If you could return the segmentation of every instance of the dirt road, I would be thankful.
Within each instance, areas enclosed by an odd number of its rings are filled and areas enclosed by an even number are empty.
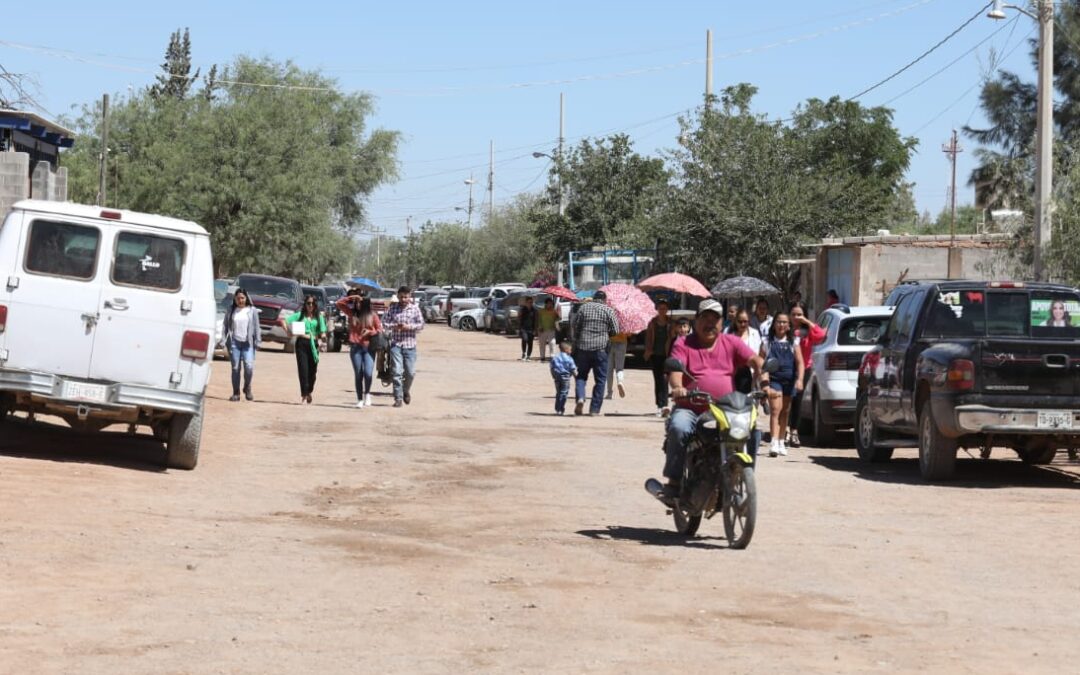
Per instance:
[[[562,672],[1071,672],[1080,657],[1079,467],[1060,457],[1051,467],[1029,468],[1014,460],[960,460],[957,483],[923,485],[913,451],[898,451],[898,461],[871,469],[856,462],[853,449],[803,449],[784,459],[761,459],[758,531],[748,551],[727,550],[719,518],[703,523],[698,539],[672,537],[670,517],[641,487],[645,477],[660,474],[662,423],[651,412],[649,372],[628,372],[628,398],[608,403],[603,418],[556,418],[546,365],[517,362],[512,340],[429,325],[423,336],[413,405],[395,410],[383,394],[373,409],[355,410],[347,355],[327,354],[321,364],[314,406],[299,405],[293,357],[274,350],[258,353],[256,403],[229,403],[227,363],[215,364],[200,464],[194,472],[158,470],[159,445],[119,435],[90,438],[13,421],[0,435],[0,673],[295,673],[527,671]]]

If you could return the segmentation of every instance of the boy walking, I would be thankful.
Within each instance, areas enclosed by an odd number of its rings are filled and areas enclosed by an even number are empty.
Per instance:
[[[555,384],[556,392],[555,410],[557,415],[564,415],[566,402],[569,394],[571,383],[577,374],[576,364],[570,353],[572,349],[572,344],[563,341],[560,345],[560,352],[551,359],[550,370]]]

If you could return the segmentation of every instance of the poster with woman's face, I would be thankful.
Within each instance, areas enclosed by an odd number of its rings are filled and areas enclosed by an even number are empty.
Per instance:
[[[1073,327],[1080,327],[1080,302],[1074,300],[1056,299],[1031,299],[1030,320],[1032,327],[1056,327],[1060,328]]]

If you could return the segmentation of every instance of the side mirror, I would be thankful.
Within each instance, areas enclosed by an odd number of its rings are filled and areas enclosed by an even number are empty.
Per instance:
[[[774,357],[766,360],[763,368],[764,372],[770,374],[774,373],[779,370],[780,364],[779,360]]]
[[[685,366],[679,359],[670,357],[664,361],[664,371],[668,373],[675,372],[685,373]]]

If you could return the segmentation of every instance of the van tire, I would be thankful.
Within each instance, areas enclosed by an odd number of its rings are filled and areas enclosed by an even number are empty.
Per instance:
[[[191,470],[195,468],[197,464],[201,438],[204,404],[200,403],[199,411],[193,415],[180,413],[174,415],[169,424],[169,431],[167,443],[166,467],[174,469]]]
[[[295,342],[291,339],[286,341],[283,345],[283,351],[286,353],[295,353]]]

